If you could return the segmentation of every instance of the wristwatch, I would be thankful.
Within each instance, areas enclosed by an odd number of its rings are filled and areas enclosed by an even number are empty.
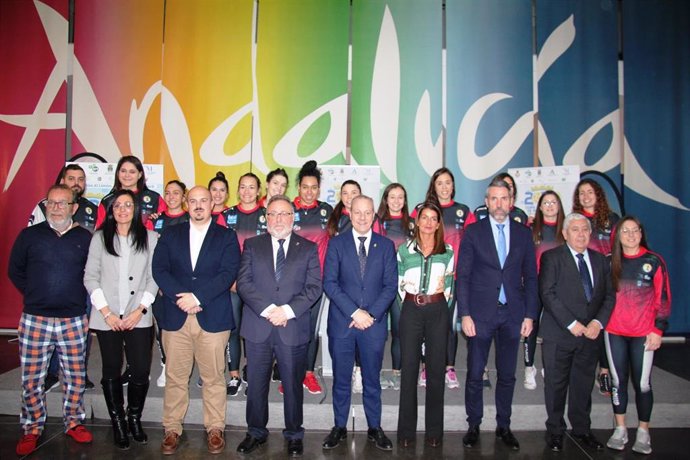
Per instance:
[[[141,308],[140,310],[142,313],[142,315],[146,315],[148,313],[148,309],[145,307]]]

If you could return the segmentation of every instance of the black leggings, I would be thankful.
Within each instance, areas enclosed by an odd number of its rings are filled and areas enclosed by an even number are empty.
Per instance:
[[[101,353],[103,370],[102,379],[114,380],[120,378],[123,361],[123,347],[125,352],[131,375],[131,381],[137,384],[147,384],[152,361],[152,347],[154,335],[153,327],[137,328],[126,331],[96,330],[99,346]]]
[[[610,366],[610,372],[612,379],[612,401],[614,414],[622,415],[626,413],[628,401],[628,384],[629,374],[632,373],[632,382],[635,393],[635,398],[639,422],[649,422],[653,404],[653,395],[651,385],[651,374],[654,352],[645,350],[646,337],[629,337],[612,334],[605,332],[605,346]]]

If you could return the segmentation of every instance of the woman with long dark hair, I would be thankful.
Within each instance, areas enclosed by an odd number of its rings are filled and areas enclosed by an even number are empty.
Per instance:
[[[427,375],[427,387],[425,405],[426,442],[433,447],[440,446],[443,437],[444,379],[448,334],[452,313],[455,259],[452,246],[444,241],[444,233],[441,210],[435,202],[426,202],[418,207],[414,237],[401,245],[398,250],[399,297],[402,307],[400,322],[401,362],[401,387],[397,436],[403,447],[411,446],[416,436],[417,418],[417,393],[416,382],[421,360],[421,348],[425,344],[425,363]]]
[[[373,225],[373,231],[387,237],[393,241],[396,249],[408,239],[414,236],[414,220],[410,217],[408,209],[407,194],[404,186],[399,183],[391,183],[384,190],[375,221]],[[392,372],[390,379],[381,379],[381,388],[392,388],[396,390],[400,390],[400,375],[401,363],[399,329],[399,322],[401,310],[401,305],[396,296],[389,310],[390,314],[391,344]]]
[[[652,452],[649,427],[653,403],[653,395],[651,385],[651,375],[654,353],[661,345],[662,336],[667,327],[671,309],[671,294],[668,274],[664,260],[658,255],[649,250],[642,224],[636,217],[626,216],[618,222],[611,260],[613,284],[616,291],[616,302],[604,334],[604,339],[612,376],[612,403],[616,427],[606,446],[615,450],[623,450],[628,440],[628,432],[625,420],[628,401],[628,378],[632,378],[638,417],[638,428],[632,451],[648,455]]]
[[[222,211],[221,215],[224,225],[236,232],[240,246],[242,251],[244,241],[248,238],[262,234],[267,231],[266,216],[266,210],[258,202],[261,186],[260,179],[254,174],[250,172],[240,176],[237,193],[239,198],[238,204]],[[227,385],[227,394],[234,397],[239,394],[242,384],[240,376],[241,342],[239,334],[231,334],[228,344],[228,368],[230,376],[230,380]],[[236,286],[232,285],[231,294],[234,320],[237,324],[241,323],[243,302],[236,290]]]
[[[128,155],[120,158],[117,164],[113,188],[107,195],[103,197],[98,207],[97,216],[96,228],[100,228],[106,217],[106,213],[112,202],[115,192],[122,190],[129,190],[133,192],[137,199],[139,208],[142,215],[142,221],[147,229],[153,230],[153,220],[168,208],[161,195],[147,187],[145,173],[143,165],[140,159],[132,155]]]
[[[229,196],[229,185],[224,173],[220,171],[218,171],[215,176],[210,179],[208,184],[208,188],[211,193],[213,203],[212,212],[212,217],[219,225],[224,225],[224,222],[220,215],[227,207],[226,203]]]
[[[444,241],[452,246],[454,255],[458,255],[463,234],[466,227],[476,221],[476,217],[467,205],[455,201],[455,183],[453,174],[448,168],[442,167],[435,171],[430,180],[426,195],[425,202],[432,201],[438,204],[442,212],[442,224],[444,228]],[[452,321],[448,334],[448,344],[446,368],[446,383],[449,389],[459,388],[459,383],[455,369],[455,364],[457,353],[458,336]],[[423,368],[419,378],[419,385],[426,386],[426,373]],[[418,205],[413,213],[415,217],[420,205]]]
[[[132,191],[124,189],[115,192],[101,229],[96,232],[92,238],[85,270],[84,282],[93,306],[89,323],[91,329],[96,331],[103,365],[101,382],[113,429],[115,445],[122,449],[129,449],[128,431],[138,443],[147,443],[147,436],[141,427],[141,418],[145,399],[148,391],[152,354],[153,329],[152,316],[149,311],[158,289],[151,272],[151,261],[158,237],[156,233],[144,227],[137,197]],[[129,365],[128,406],[126,415],[124,409],[123,387],[120,375],[123,362],[123,349]]]
[[[534,219],[532,225],[532,236],[535,245],[537,265],[539,270],[541,254],[564,243],[564,239],[562,233],[565,216],[561,200],[558,194],[551,189],[542,193],[538,201]],[[537,370],[534,366],[534,362],[541,311],[541,304],[537,318],[534,322],[532,331],[524,343],[524,360],[525,368],[523,385],[528,390],[535,390],[537,386],[536,381]]]
[[[340,193],[340,199],[333,211],[327,223],[327,227],[329,238],[341,233],[351,230],[352,227],[350,217],[350,212],[352,199],[356,196],[361,195],[361,188],[359,183],[354,180],[346,180],[341,184]]]

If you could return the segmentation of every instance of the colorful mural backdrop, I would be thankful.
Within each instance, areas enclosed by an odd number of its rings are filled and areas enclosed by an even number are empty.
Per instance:
[[[220,169],[230,178],[232,204],[238,176],[250,170],[261,176],[275,167],[285,167],[292,178],[288,193],[294,196],[296,172],[310,158],[324,165],[378,165],[382,186],[397,180],[407,187],[411,206],[422,199],[434,169],[447,165],[455,174],[458,199],[473,208],[481,204],[487,181],[506,168],[570,165],[603,173],[621,189],[626,211],[642,216],[650,245],[668,259],[675,299],[671,327],[673,332],[690,332],[690,295],[684,287],[690,255],[685,229],[690,225],[690,194],[684,172],[688,171],[690,84],[689,2],[510,0],[204,0],[139,0],[72,2],[68,0],[0,0],[0,218],[4,223],[0,263],[6,269],[11,244],[65,160],[82,151],[96,152],[112,163],[127,153],[164,166],[166,180],[178,177],[188,184],[204,184]],[[6,278],[0,277],[0,290],[6,307],[0,310],[0,327],[16,328],[22,299]]]

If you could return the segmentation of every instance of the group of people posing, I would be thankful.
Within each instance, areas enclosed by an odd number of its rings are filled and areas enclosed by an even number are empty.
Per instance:
[[[498,174],[487,187],[484,204],[473,211],[455,200],[454,175],[445,167],[434,172],[424,201],[410,211],[404,186],[396,182],[386,187],[377,210],[355,180],[344,181],[336,208],[318,200],[322,174],[314,161],[306,162],[297,175],[297,198],[285,197],[289,175],[281,168],[268,173],[265,197],[261,195],[261,180],[253,172],[242,175],[238,182],[238,204],[227,208],[229,183],[220,172],[204,187],[169,181],[163,197],[146,187],[144,168],[138,157],[125,156],[118,162],[113,190],[96,207],[83,197],[86,176],[78,165],[65,166],[58,185],[52,186],[11,249],[9,276],[25,299],[18,329],[22,375],[22,435],[15,450],[22,456],[34,450],[45,425],[45,393],[57,380],[58,367],[63,376],[65,434],[80,443],[90,443],[82,397],[88,382],[86,365],[89,331],[97,335],[103,366],[101,383],[117,447],[128,450],[131,440],[148,442],[140,421],[148,390],[154,340],[158,341],[164,370],[158,381],[164,389],[162,454],[177,452],[189,401],[190,375],[198,367],[208,452],[216,455],[225,449],[226,395],[237,395],[245,384],[247,434],[236,451],[249,454],[267,441],[269,382],[278,377],[284,400],[285,437],[289,456],[303,455],[303,387],[312,393],[322,392],[314,371],[318,347],[318,318],[324,304],[328,303],[328,349],[333,362],[333,427],[322,443],[323,449],[336,449],[346,436],[353,387],[361,386],[370,442],[387,452],[394,446],[381,427],[381,388],[387,386],[400,390],[397,440],[402,449],[415,444],[417,425],[417,382],[425,384],[425,443],[435,448],[443,443],[444,388],[459,388],[455,365],[459,329],[468,340],[465,404],[469,427],[462,441],[467,449],[479,444],[485,374],[491,344],[496,344],[496,436],[512,450],[520,446],[510,427],[519,348],[524,341],[525,388],[535,389],[537,370],[533,363],[538,334],[542,339],[547,446],[556,452],[563,449],[565,405],[574,438],[591,449],[604,449],[590,430],[591,395],[598,367],[601,391],[609,393],[617,425],[606,446],[623,451],[629,439],[625,419],[629,380],[633,380],[639,421],[633,451],[651,454],[649,423],[652,408],[651,365],[669,317],[671,296],[666,268],[662,258],[648,249],[641,221],[631,216],[620,218],[610,210],[603,190],[594,180],[582,179],[573,196],[573,212],[566,217],[560,196],[552,190],[542,193],[533,219],[515,206],[516,186],[510,174]],[[379,378],[390,324],[392,373],[389,379]],[[246,363],[240,374],[243,344]]]

